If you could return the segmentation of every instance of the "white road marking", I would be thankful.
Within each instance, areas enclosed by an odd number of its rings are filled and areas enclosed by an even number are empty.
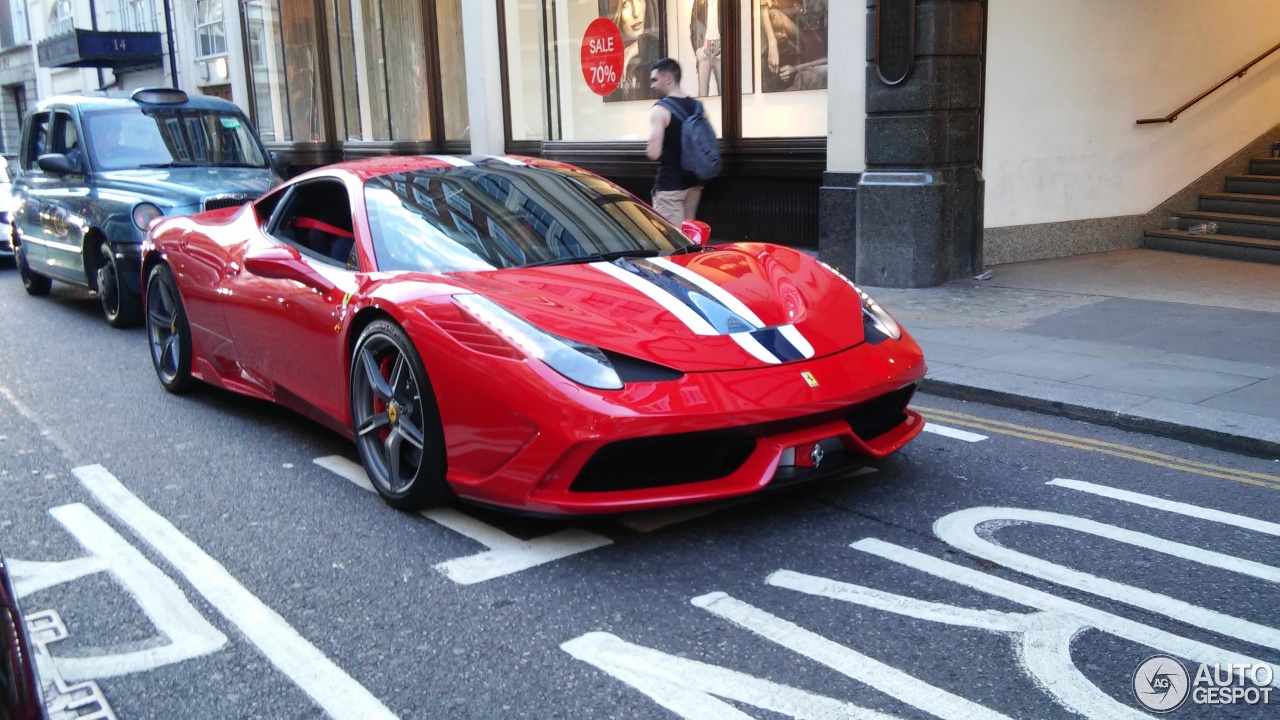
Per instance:
[[[274,611],[246,589],[219,563],[203,551],[168,521],[143,503],[100,464],[75,468],[73,472],[87,490],[118,519],[126,524],[164,558],[209,602],[243,633],[267,659],[296,684],[333,718],[357,720],[396,717],[389,709],[302,636]]]
[[[1071,641],[1088,627],[1083,621],[1061,613],[1044,611],[1027,614],[965,608],[906,597],[865,587],[784,570],[776,572],[766,580],[767,584],[809,594],[873,608],[913,618],[950,625],[975,628],[1013,636],[1020,664],[1031,677],[1070,710],[1084,717],[1125,718],[1139,720],[1150,717],[1118,702],[1102,691],[1080,672],[1071,657]]]
[[[68,682],[111,677],[151,670],[213,653],[226,645],[227,638],[204,618],[188,600],[180,587],[85,505],[77,503],[51,509],[49,513],[92,555],[63,562],[8,560],[17,595],[22,597],[99,572],[109,572],[129,594],[152,623],[163,642],[153,637],[131,645],[129,650],[110,649],[101,655],[53,658],[59,673]]]
[[[722,593],[718,592],[694,598],[692,603],[788,649],[931,714],[946,720],[969,720],[975,718],[1005,718],[1005,716],[959,696],[943,690],[879,661]]]
[[[66,638],[69,634],[65,624],[56,610],[50,609],[24,617],[32,646],[32,653],[42,687],[45,707],[50,720],[118,720],[116,716],[97,683],[92,681],[69,683],[62,677],[48,649],[50,644]]]
[[[942,579],[951,581],[1023,605],[1080,619],[1088,626],[1121,638],[1199,663],[1214,664],[1259,664],[1260,660],[1171,633],[989,574],[954,564],[910,549],[872,538],[867,538],[850,545],[854,549],[916,569]],[[1112,597],[1118,602],[1125,603],[1125,599]]]
[[[1280,524],[1174,501],[1086,482],[1068,479],[1055,479],[1045,484],[1076,490],[1190,517],[1233,526],[1275,536],[1280,536]]]
[[[563,643],[560,648],[577,659],[592,665],[638,690],[666,709],[687,720],[753,720],[751,716],[716,698],[722,698],[789,717],[806,720],[845,718],[856,720],[893,720],[891,716],[844,702],[728,669],[671,655],[627,642],[609,633],[591,632]]]
[[[1280,630],[1204,608],[1151,591],[1092,575],[1001,546],[977,533],[978,526],[989,522],[1046,524],[1094,535],[1206,565],[1274,582],[1280,582],[1280,569],[1073,516],[1015,508],[997,508],[979,507],[951,513],[935,522],[934,531],[938,537],[959,550],[1035,577],[1121,602],[1217,633],[1274,649],[1280,649]]]
[[[528,540],[522,540],[451,508],[439,508],[421,511],[420,515],[489,548],[486,552],[439,563],[434,567],[458,584],[473,584],[497,578],[612,544],[612,540],[594,533],[572,528]],[[315,463],[371,492],[375,492],[362,466],[338,455],[315,459]]]
[[[971,443],[975,443],[989,439],[987,436],[935,424],[927,421],[923,431]]]

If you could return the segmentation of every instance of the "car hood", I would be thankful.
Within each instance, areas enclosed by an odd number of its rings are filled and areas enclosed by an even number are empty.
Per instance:
[[[696,253],[657,258],[626,258],[618,261],[452,274],[456,281],[547,331],[604,349],[687,372],[743,369],[797,361],[838,352],[862,342],[861,302],[853,286],[800,250],[760,243],[738,243]]]
[[[199,204],[202,199],[211,195],[240,193],[261,195],[278,183],[279,179],[270,168],[239,168],[202,166],[190,167],[109,171],[98,175],[99,185],[169,201],[176,205],[188,205]]]

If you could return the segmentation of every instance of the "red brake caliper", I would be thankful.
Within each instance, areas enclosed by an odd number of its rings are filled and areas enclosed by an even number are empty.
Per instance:
[[[382,359],[379,364],[379,370],[385,382],[390,385],[390,374],[394,358],[391,355]],[[373,396],[373,412],[375,415],[386,411],[387,407],[387,403],[380,399],[375,392]],[[385,442],[390,433],[390,426],[379,429],[379,438]],[[394,394],[395,388],[391,388]]]

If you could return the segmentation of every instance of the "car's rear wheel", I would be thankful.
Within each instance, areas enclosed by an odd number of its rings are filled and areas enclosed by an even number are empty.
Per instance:
[[[30,267],[25,250],[25,244],[14,243],[15,262],[25,290],[30,296],[46,296],[51,292],[52,280],[46,276],[35,273]]]
[[[446,457],[443,432],[434,394],[421,359],[409,337],[398,325],[385,320],[376,320],[360,334],[353,353],[350,380],[353,428],[361,461],[374,487],[387,503],[401,510],[414,510],[447,502],[454,496],[446,480]]]
[[[106,318],[109,324],[118,328],[136,327],[139,323],[142,309],[140,298],[127,285],[120,266],[108,241],[103,241],[98,248],[98,261],[96,265],[97,292]]]
[[[165,389],[171,393],[180,394],[189,390],[194,381],[191,374],[192,353],[190,329],[172,271],[162,262],[154,267],[148,276],[146,324],[151,357],[158,378]]]

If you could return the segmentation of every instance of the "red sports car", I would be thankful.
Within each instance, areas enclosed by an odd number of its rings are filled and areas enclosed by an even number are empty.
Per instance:
[[[618,512],[730,497],[807,480],[839,476],[903,447],[925,424],[907,405],[926,369],[921,350],[885,311],[844,277],[798,249],[756,242],[702,244],[710,229],[698,222],[675,228],[637,198],[607,180],[569,165],[527,158],[395,157],[338,164],[311,172],[242,207],[156,221],[143,247],[148,336],[155,369],[165,389],[181,393],[195,380],[283,404],[353,439],[373,486],[395,508],[417,508],[454,498],[537,514]]]

